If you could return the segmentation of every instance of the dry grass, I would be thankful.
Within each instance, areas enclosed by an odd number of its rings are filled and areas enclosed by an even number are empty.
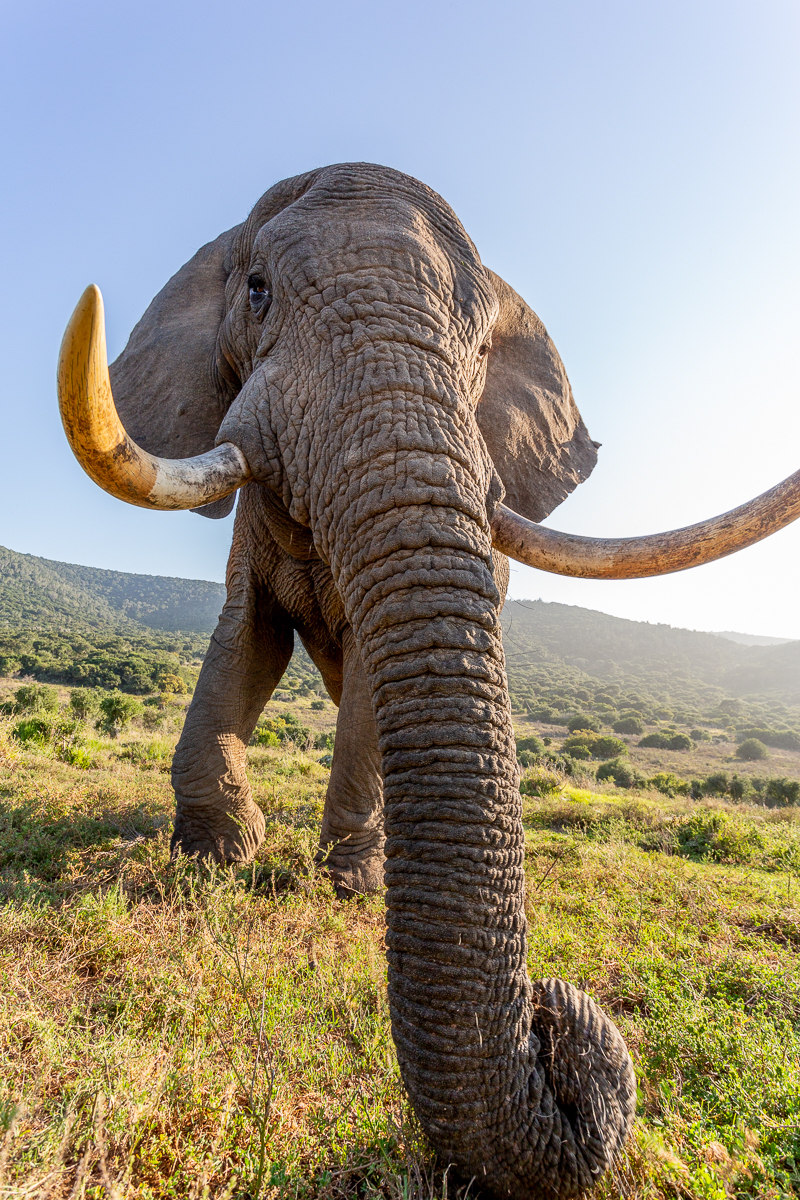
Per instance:
[[[211,872],[168,860],[171,794],[161,758],[120,757],[126,743],[147,745],[149,734],[139,731],[96,749],[97,768],[83,771],[16,746],[0,731],[0,1196],[49,1200],[243,1197],[421,1200],[462,1194],[464,1186],[437,1166],[408,1110],[389,1033],[381,901],[340,903],[310,865],[328,776],[318,756],[292,750],[250,750],[253,790],[267,817],[267,838],[257,863],[245,870]],[[796,814],[567,789],[546,800],[526,799],[531,974],[563,976],[588,988],[616,1017],[633,1052],[640,1084],[640,1113],[626,1154],[601,1196],[783,1198],[800,1193],[800,844]]]

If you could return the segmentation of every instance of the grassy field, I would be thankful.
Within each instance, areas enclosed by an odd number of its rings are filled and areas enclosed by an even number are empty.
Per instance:
[[[401,1200],[480,1194],[435,1162],[408,1109],[396,1064],[386,1005],[382,899],[341,903],[311,866],[328,775],[323,752],[255,747],[249,751],[253,791],[267,818],[267,839],[252,868],[212,872],[168,858],[171,808],[168,763],[183,711],[175,702],[156,733],[136,727],[114,740],[92,735],[93,768],[80,770],[12,739],[8,720],[0,728],[0,1196],[54,1200],[232,1197],[317,1198],[385,1197]],[[626,792],[557,779],[548,795],[525,798],[531,975],[558,974],[586,988],[616,1017],[633,1055],[639,1080],[639,1114],[626,1154],[600,1197],[775,1198],[800,1195],[800,812]],[[316,731],[330,729],[335,709],[307,711],[296,703],[297,715]]]

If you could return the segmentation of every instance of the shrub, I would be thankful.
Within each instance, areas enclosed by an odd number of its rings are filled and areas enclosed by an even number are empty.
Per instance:
[[[276,747],[280,745],[280,739],[273,729],[264,727],[258,727],[255,732],[251,740],[251,744],[269,747]]]
[[[328,733],[319,733],[314,740],[314,748],[318,750],[324,750],[332,752],[334,748],[335,740],[335,731]]]
[[[684,750],[691,749],[693,745],[691,738],[684,734],[666,730],[668,731],[660,731],[647,735],[639,741],[638,746],[645,748],[651,748],[667,750]]]
[[[251,745],[273,746],[287,742],[293,742],[299,745],[306,743],[310,736],[310,730],[300,722],[295,715],[287,711],[273,718],[261,718],[251,739]]]
[[[160,692],[170,695],[181,695],[190,693],[190,689],[186,682],[179,676],[173,673],[162,673],[156,682]],[[144,680],[145,685],[142,690],[148,690],[147,684],[148,680]]]
[[[77,688],[70,691],[69,707],[76,718],[81,721],[88,721],[97,715],[99,711],[100,701],[103,694],[100,689],[88,688]]]
[[[12,704],[11,711],[15,713],[54,713],[58,708],[58,694],[56,688],[46,685],[33,683],[21,686],[16,690]]]
[[[788,729],[778,730],[767,728],[746,728],[738,730],[737,738],[746,740],[756,739],[768,747],[793,751],[800,750],[800,736],[796,731]]]
[[[588,744],[582,741],[578,741],[575,739],[568,739],[569,745],[565,742],[564,748],[564,752],[570,756],[573,760],[587,760],[592,758],[592,752]]]
[[[665,795],[672,797],[676,795],[688,795],[690,791],[690,784],[669,772],[660,772],[648,780],[649,785]]]
[[[119,734],[142,709],[141,704],[131,696],[114,690],[100,701],[99,707],[102,717],[98,725],[115,739]]]
[[[575,714],[567,723],[568,730],[572,733],[579,731],[589,731],[597,733],[602,729],[601,723],[596,716],[584,714]]]
[[[636,735],[640,735],[643,731],[643,724],[641,720],[638,716],[628,716],[618,719],[613,725],[614,732],[619,734]]]
[[[706,729],[694,728],[690,732],[691,739],[696,742],[707,741],[711,741],[711,736]]]
[[[527,751],[536,756],[541,755],[544,751],[544,747],[542,741],[537,737],[532,735],[518,740],[515,744],[519,755],[519,751]]]
[[[533,707],[529,709],[529,714],[532,719],[546,724],[564,724],[564,718],[562,714],[550,707]]]
[[[564,784],[564,775],[556,768],[538,765],[524,775],[520,785],[520,790],[523,795],[543,797],[560,792]]]
[[[325,709],[326,703],[324,699],[316,699],[311,702],[310,707],[312,710],[321,711]]]
[[[756,738],[746,738],[738,747],[735,753],[737,757],[745,761],[754,761],[763,759],[768,756],[767,748],[762,741]]]
[[[603,762],[597,769],[596,776],[599,781],[611,779],[617,787],[628,788],[643,786],[647,782],[635,770],[630,762],[618,758]]]
[[[627,746],[619,738],[608,735],[603,735],[590,731],[581,731],[566,739],[562,748],[562,752],[573,757],[587,757],[586,754],[576,753],[578,746],[587,749],[592,757],[600,759],[609,759],[628,754]]]
[[[763,795],[767,804],[783,807],[798,804],[800,800],[800,782],[783,777],[775,777],[765,781],[763,789]]]

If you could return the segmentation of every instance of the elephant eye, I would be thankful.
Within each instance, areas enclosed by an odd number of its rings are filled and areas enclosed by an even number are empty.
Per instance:
[[[248,280],[249,298],[251,310],[256,316],[261,317],[265,314],[271,301],[271,294],[264,279],[257,275],[251,275]]]

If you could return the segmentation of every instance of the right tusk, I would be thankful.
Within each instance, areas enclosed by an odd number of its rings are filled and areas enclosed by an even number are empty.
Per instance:
[[[84,291],[68,324],[61,346],[58,370],[58,396],[63,425],[72,449],[81,466],[100,487],[121,500],[142,507],[161,510],[178,510],[195,508],[223,498],[251,479],[250,469],[241,451],[235,445],[226,442],[201,455],[184,459],[165,459],[147,453],[128,436],[117,413],[109,380],[102,295],[94,284]]]
[[[800,470],[750,502],[721,515],[688,527],[647,536],[620,539],[590,538],[560,532],[532,522],[504,505],[499,505],[491,522],[493,546],[511,558],[544,571],[575,577],[598,579],[627,579],[651,577],[684,570],[717,560],[762,540],[800,517]]]

